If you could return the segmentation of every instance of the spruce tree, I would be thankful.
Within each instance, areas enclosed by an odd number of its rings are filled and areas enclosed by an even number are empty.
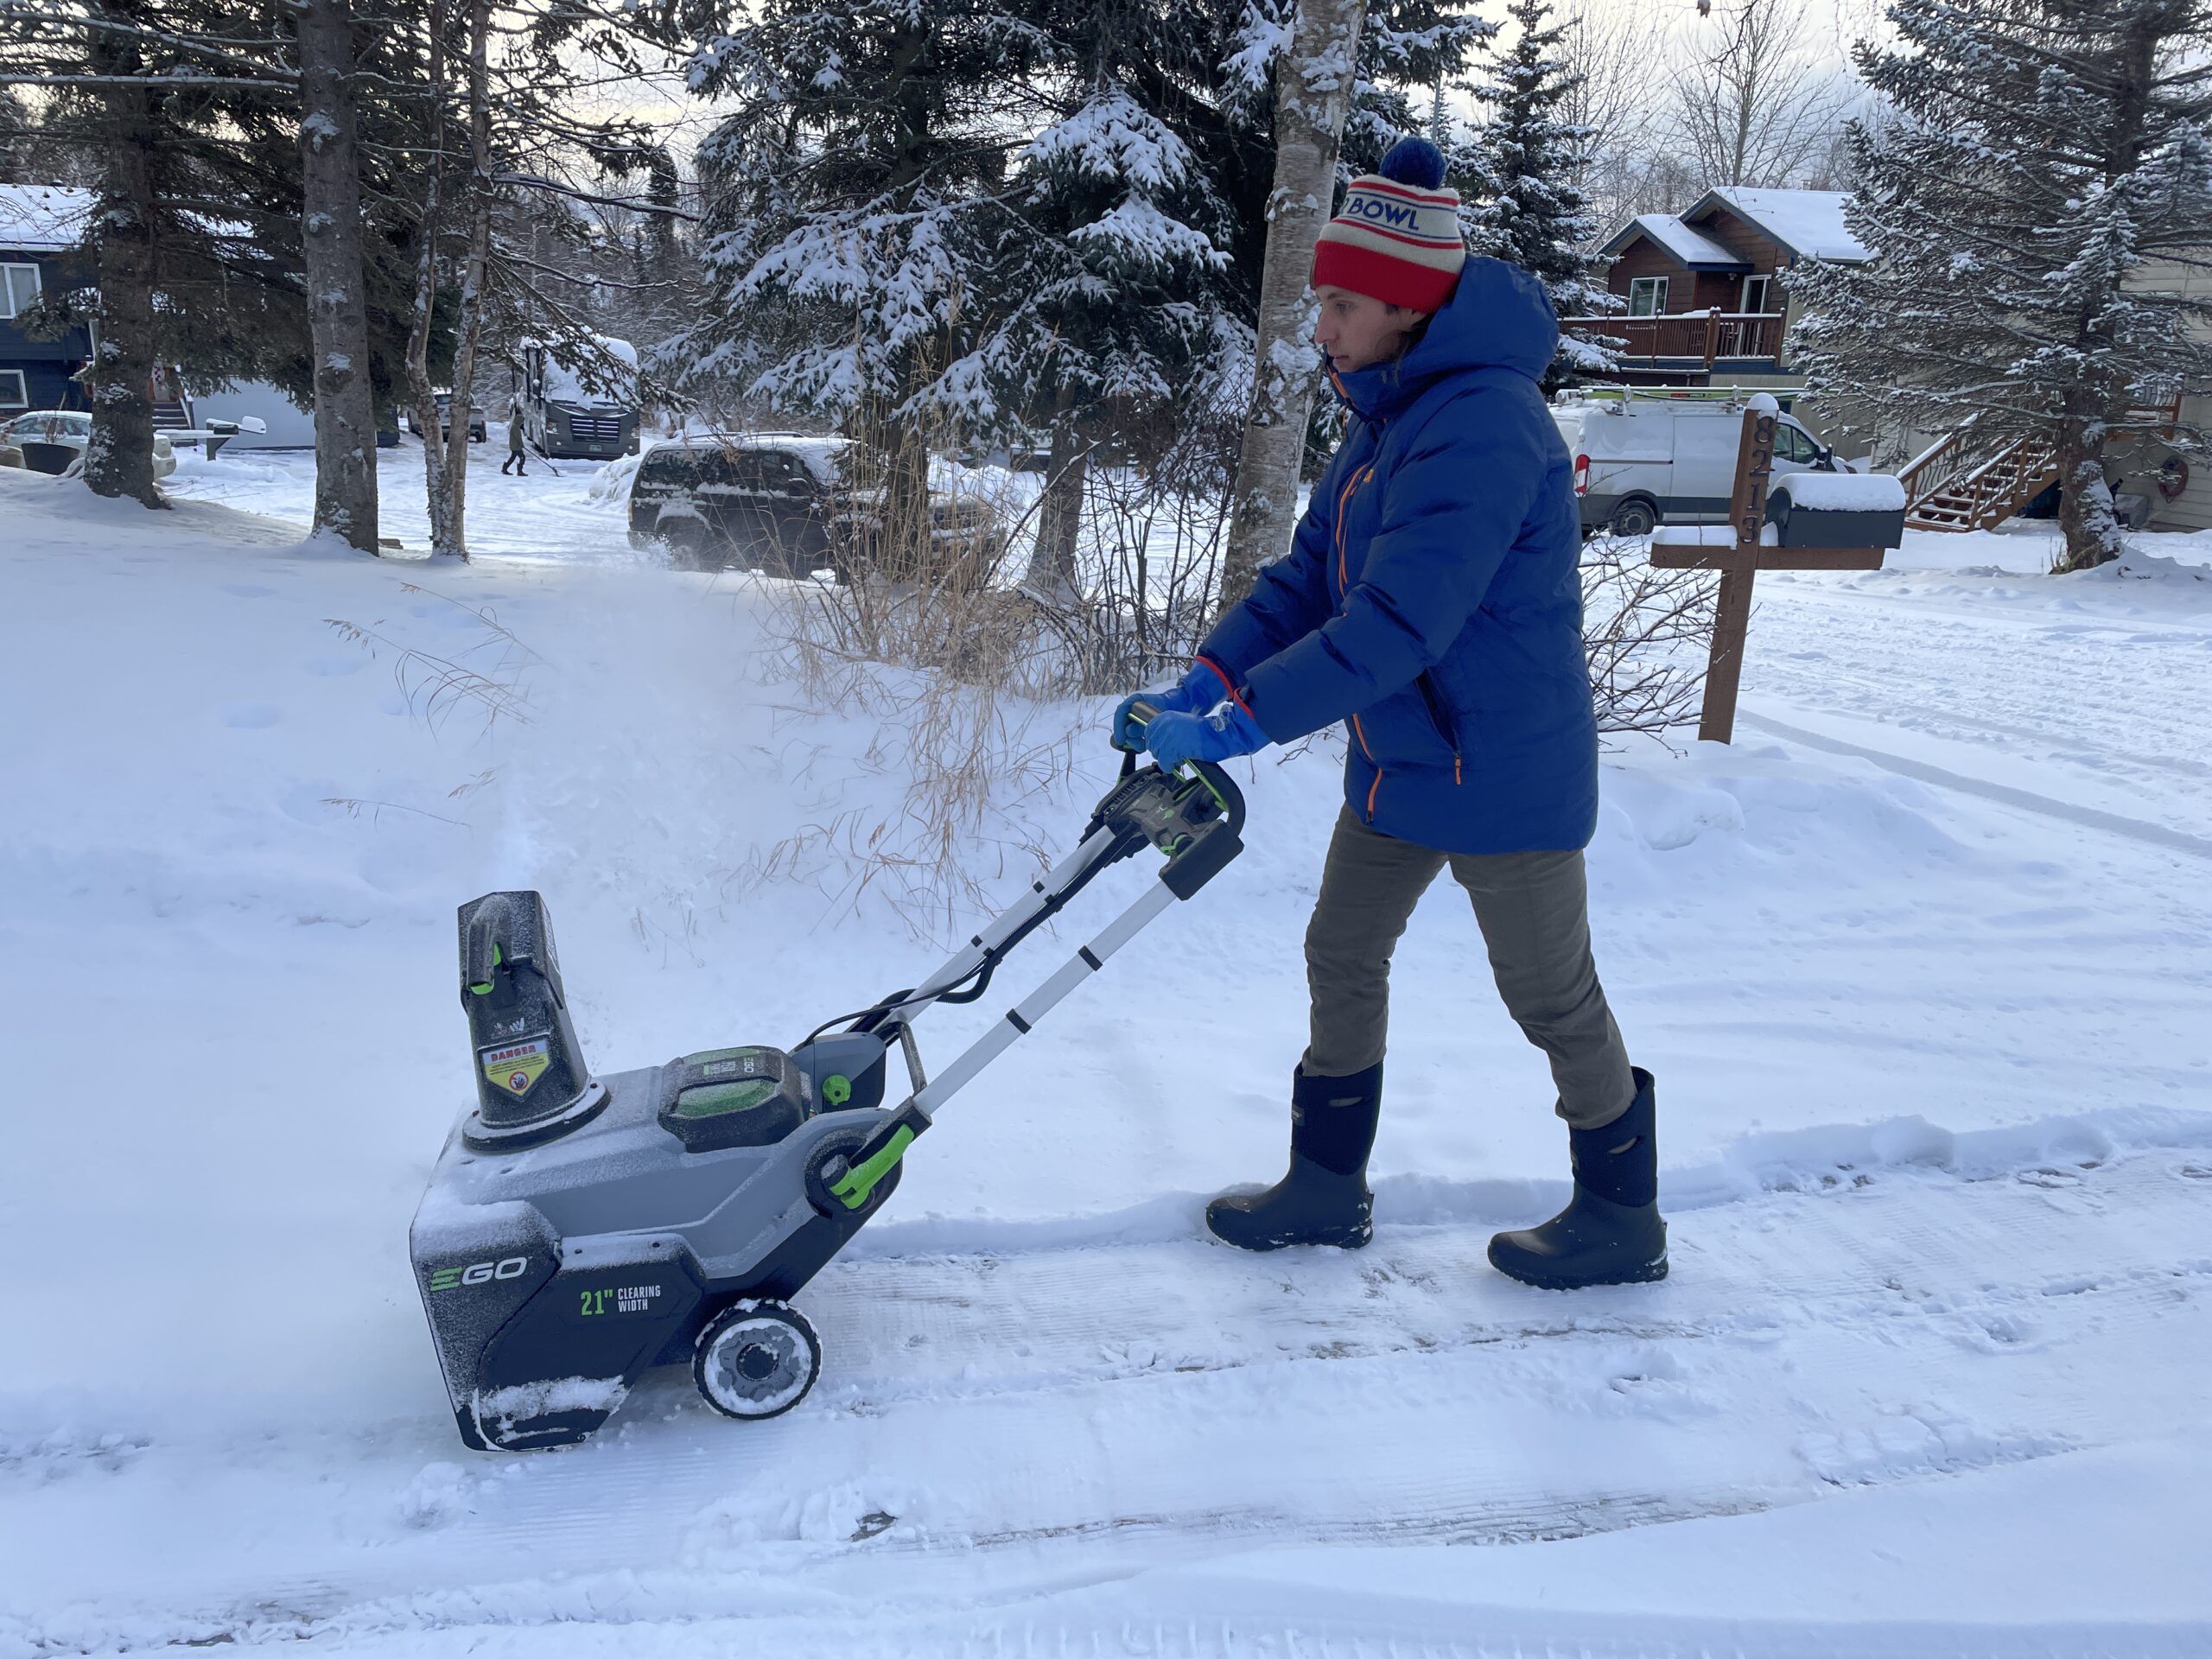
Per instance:
[[[991,277],[1013,215],[1004,195],[1008,159],[1032,106],[1027,82],[1049,46],[1037,29],[989,0],[945,0],[923,8],[906,0],[766,0],[747,21],[704,49],[692,71],[693,91],[733,105],[697,154],[706,204],[703,257],[718,290],[713,313],[682,343],[698,372],[729,376],[759,402],[831,416],[866,439],[881,467],[886,521],[902,527],[925,522],[929,429],[985,412],[989,377],[955,368],[967,354],[975,323],[997,303]]]
[[[1015,175],[1020,224],[997,288],[1006,301],[979,348],[1003,389],[1002,414],[1050,442],[1035,551],[1025,582],[1032,593],[1065,601],[1077,585],[1077,550],[1091,450],[1103,442],[1132,459],[1157,451],[1156,438],[1183,423],[1179,411],[1212,399],[1249,352],[1250,327],[1238,316],[1226,242],[1231,212],[1187,137],[1147,102],[1166,86],[1199,84],[1211,67],[1173,0],[1111,0],[1077,12],[1039,8],[1039,22],[1053,26],[1057,69],[1042,85],[1062,114],[1023,151]]]
[[[2208,110],[2207,10],[2201,0],[1900,0],[1888,10],[1897,46],[1857,48],[1859,73],[1895,107],[1893,120],[1854,124],[1849,137],[1859,184],[1846,218],[1872,257],[1862,266],[1802,266],[1789,280],[1801,314],[1795,346],[1819,388],[1879,403],[1910,424],[1940,431],[1976,416],[1984,434],[2050,442],[2059,461],[2065,569],[2086,569],[2116,556],[2122,541],[2104,470],[2108,442],[2158,429],[2165,417],[2147,405],[2212,377],[2212,302],[2183,291],[2176,276],[2212,265],[2212,149],[2201,126]]]
[[[1590,248],[1594,232],[1580,179],[1587,134],[1561,116],[1581,79],[1566,59],[1564,24],[1549,23],[1549,0],[1513,0],[1508,13],[1518,30],[1510,49],[1495,60],[1493,78],[1478,88],[1478,96],[1493,112],[1478,137],[1477,178],[1462,184],[1463,196],[1473,203],[1471,239],[1476,250],[1522,266],[1539,278],[1560,317],[1600,315],[1620,306],[1596,275]],[[1548,391],[1578,372],[1605,371],[1618,360],[1600,334],[1562,329],[1558,355],[1543,382]]]

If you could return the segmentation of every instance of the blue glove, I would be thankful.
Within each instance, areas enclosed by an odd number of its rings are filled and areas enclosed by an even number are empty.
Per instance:
[[[1131,752],[1141,752],[1145,749],[1144,726],[1132,719],[1135,704],[1141,701],[1150,704],[1160,713],[1198,714],[1211,709],[1224,695],[1222,677],[1205,664],[1196,664],[1175,687],[1161,691],[1137,693],[1122,700],[1115,711],[1111,729],[1111,741],[1114,747]]]
[[[1186,712],[1166,713],[1157,716],[1143,730],[1144,745],[1164,771],[1173,772],[1192,760],[1216,762],[1256,752],[1272,741],[1242,706],[1231,702],[1207,716]]]

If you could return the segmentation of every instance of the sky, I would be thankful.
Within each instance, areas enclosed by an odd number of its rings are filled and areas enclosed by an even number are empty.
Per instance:
[[[641,116],[663,129],[672,149],[686,159],[711,128],[716,118],[714,105],[691,97],[684,88],[680,65],[671,59],[659,73],[612,83],[600,92],[607,108]],[[1831,65],[1838,73],[1847,73],[1853,41],[1885,32],[1881,0],[1800,0],[1805,16],[1801,44],[1807,55]],[[1731,0],[1716,0],[1716,16],[1700,19],[1694,0],[1580,0],[1579,5],[1554,2],[1561,12],[1578,10],[1598,19],[1639,19],[1672,41],[1689,44],[1703,31],[1718,31],[1719,10]],[[1504,0],[1483,0],[1479,13],[1504,22]],[[1654,101],[1664,95],[1661,77],[1654,76]],[[1500,46],[1510,43],[1510,23],[1498,38]]]

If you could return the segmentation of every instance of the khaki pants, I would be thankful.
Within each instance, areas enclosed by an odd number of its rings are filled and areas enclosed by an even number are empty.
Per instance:
[[[1446,865],[1471,897],[1500,995],[1528,1039],[1547,1053],[1558,1091],[1558,1112],[1574,1128],[1602,1128],[1625,1110],[1636,1093],[1629,1058],[1595,971],[1588,932],[1584,859],[1580,851],[1449,855],[1369,829],[1347,806],[1335,828],[1306,944],[1312,1007],[1310,1043],[1303,1064],[1310,1076],[1348,1076],[1380,1062],[1385,1049],[1389,962],[1416,902]]]

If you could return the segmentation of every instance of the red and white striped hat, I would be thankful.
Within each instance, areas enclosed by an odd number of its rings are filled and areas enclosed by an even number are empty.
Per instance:
[[[1318,238],[1311,281],[1314,287],[1334,286],[1421,312],[1435,312],[1450,299],[1467,254],[1458,219],[1459,194],[1442,184],[1446,162],[1435,146],[1421,137],[1405,137],[1395,143],[1382,161],[1381,171],[1353,179],[1340,212],[1325,225]]]

